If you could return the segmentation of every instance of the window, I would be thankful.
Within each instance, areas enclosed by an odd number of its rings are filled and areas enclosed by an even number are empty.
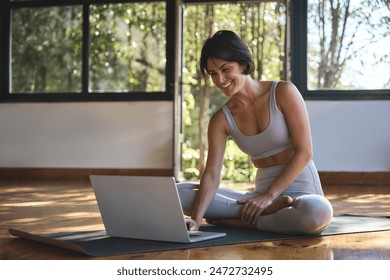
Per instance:
[[[13,9],[11,15],[11,76],[10,93],[25,93],[74,92],[81,92],[82,54],[82,6],[64,6],[62,7],[39,7]]]
[[[142,3],[104,4],[91,6],[90,23],[90,88],[91,92],[120,91],[161,92],[165,90],[166,41],[165,26],[165,3]]]
[[[3,101],[67,101],[90,100],[173,100],[174,63],[175,51],[174,34],[169,34],[166,30],[175,30],[175,5],[170,1],[95,1],[35,0],[3,0],[1,6],[1,48],[0,58],[2,79],[0,96]]]
[[[386,1],[377,1],[359,0],[355,1],[345,0],[321,1],[310,0],[306,1],[293,1],[292,19],[293,31],[292,78],[307,99],[385,99],[390,97],[390,46],[389,41],[390,37],[389,20],[390,9]]]
[[[308,89],[385,89],[390,87],[390,58],[389,29],[385,21],[389,11],[384,2],[376,1],[365,1],[361,0],[355,1],[316,1],[310,0],[308,6]]]

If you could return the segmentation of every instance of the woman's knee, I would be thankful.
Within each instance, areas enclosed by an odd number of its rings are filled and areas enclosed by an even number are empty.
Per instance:
[[[197,183],[185,182],[181,182],[183,183],[177,183],[176,186],[177,184],[177,188],[178,190],[185,189],[197,189],[199,188],[199,184]]]
[[[296,199],[295,206],[302,211],[301,230],[302,234],[317,234],[321,232],[326,229],[329,225],[331,221],[333,214],[333,210],[331,205],[329,201],[324,197],[317,195],[306,195]]]

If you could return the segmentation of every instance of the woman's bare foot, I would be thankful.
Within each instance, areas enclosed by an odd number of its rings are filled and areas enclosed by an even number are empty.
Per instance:
[[[272,204],[265,208],[261,214],[262,215],[267,215],[275,213],[280,210],[287,207],[292,206],[292,205],[294,201],[290,196],[281,196],[281,197],[274,201]]]

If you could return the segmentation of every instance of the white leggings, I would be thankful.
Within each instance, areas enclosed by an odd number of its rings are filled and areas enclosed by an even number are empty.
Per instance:
[[[291,207],[284,208],[273,214],[260,216],[256,224],[257,230],[288,234],[316,234],[325,230],[330,223],[333,215],[332,207],[330,203],[324,196],[318,174],[313,161],[311,161],[297,178],[281,195],[287,195],[295,199]],[[258,196],[265,192],[269,188],[272,183],[283,170],[285,166],[277,166],[268,168],[259,169],[256,176],[255,191],[245,193],[225,188],[219,188],[211,204],[205,214],[205,218],[224,219],[240,219],[242,205],[236,203],[237,200],[250,198]],[[192,210],[199,185],[192,183],[178,183],[178,190],[182,206],[185,212],[192,212]]]

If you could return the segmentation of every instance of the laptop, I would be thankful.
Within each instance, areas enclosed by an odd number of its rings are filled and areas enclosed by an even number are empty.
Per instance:
[[[192,243],[226,236],[226,233],[222,233],[198,231],[188,231],[177,189],[175,179],[171,177],[135,176],[97,175],[91,175],[90,178],[107,235],[113,237],[175,242],[184,243]]]

